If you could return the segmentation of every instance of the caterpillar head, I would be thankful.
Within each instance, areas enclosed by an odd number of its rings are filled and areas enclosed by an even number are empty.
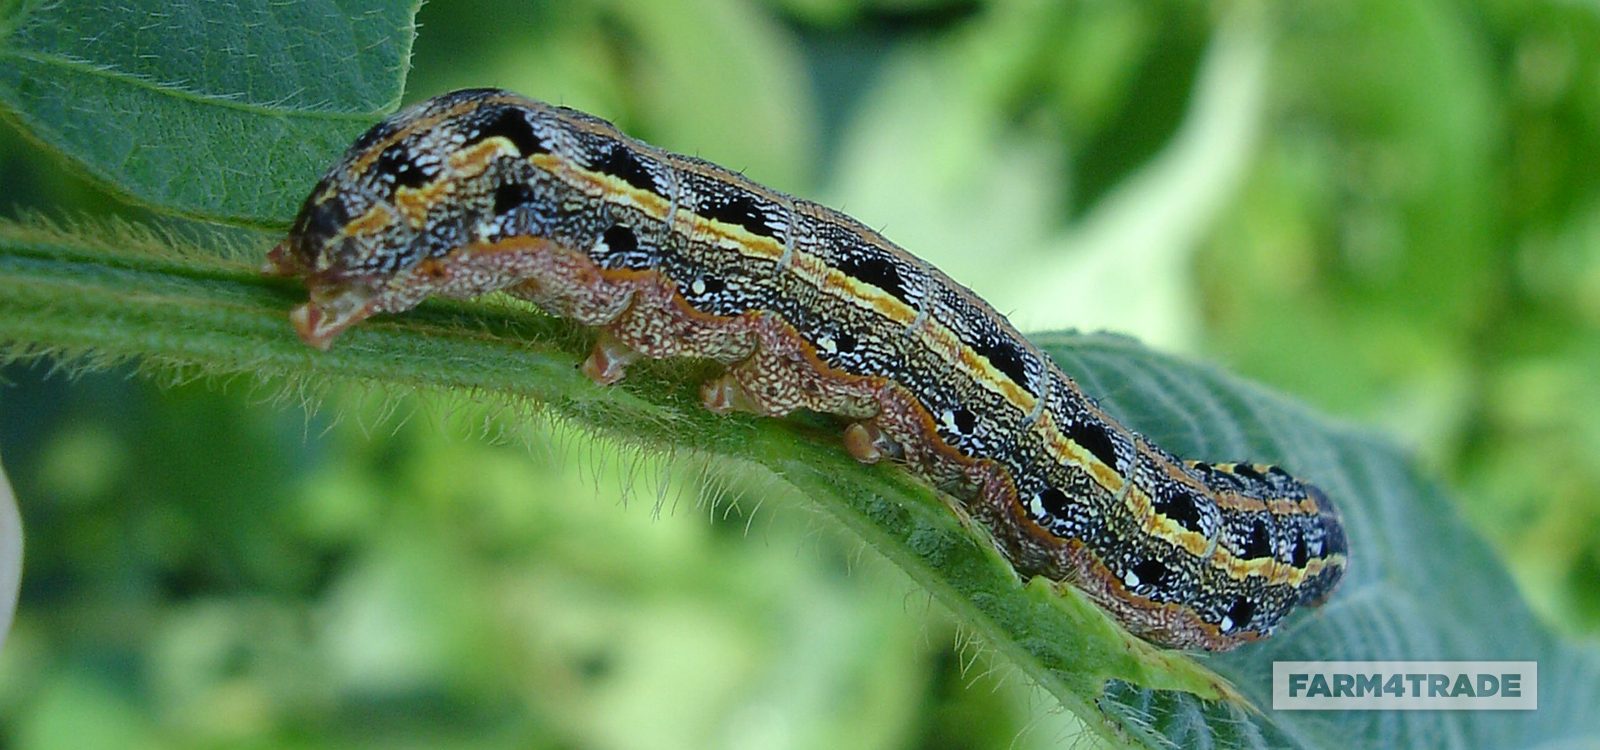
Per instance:
[[[501,173],[525,162],[524,155],[543,148],[539,114],[526,99],[495,89],[474,89],[440,96],[402,111],[369,129],[319,182],[306,199],[287,237],[268,254],[266,273],[304,280],[311,298],[290,314],[296,330],[307,343],[325,350],[342,331],[375,314],[408,310],[431,295],[470,296],[503,286],[505,274],[496,275],[475,247],[504,239],[485,217],[492,217],[497,194],[512,177]]]

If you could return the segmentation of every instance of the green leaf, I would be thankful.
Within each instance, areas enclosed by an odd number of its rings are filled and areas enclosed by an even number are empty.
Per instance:
[[[409,314],[374,319],[347,333],[330,353],[313,352],[294,337],[285,314],[305,293],[293,284],[259,278],[250,265],[123,228],[106,235],[0,223],[0,339],[13,357],[48,352],[78,364],[128,360],[187,372],[287,378],[294,387],[314,389],[332,380],[465,392],[541,407],[582,427],[654,449],[703,451],[735,465],[769,473],[904,569],[985,642],[1113,742],[1150,746],[1299,747],[1397,746],[1500,747],[1593,742],[1600,738],[1600,719],[1589,709],[1600,670],[1596,652],[1559,641],[1534,619],[1486,546],[1460,523],[1443,491],[1418,476],[1392,447],[1221,372],[1156,354],[1123,337],[1062,334],[1039,335],[1038,341],[1114,413],[1182,455],[1281,461],[1324,486],[1345,511],[1352,545],[1352,574],[1328,606],[1295,615],[1275,638],[1223,656],[1192,656],[1155,649],[1129,636],[1072,590],[1018,580],[977,528],[968,528],[925,486],[896,467],[857,465],[840,449],[837,425],[822,419],[769,420],[713,416],[699,407],[696,389],[707,368],[681,363],[649,363],[616,388],[597,388],[574,369],[589,343],[583,331],[500,298],[474,303],[430,302]],[[1276,659],[1532,659],[1542,665],[1539,711],[1519,714],[1455,712],[1272,712],[1268,699],[1271,662]],[[270,240],[263,238],[246,255],[258,255]]]
[[[25,132],[69,158],[78,167],[138,202],[197,217],[250,225],[286,225],[312,181],[355,136],[398,106],[413,37],[413,16],[421,0],[377,4],[347,0],[283,3],[220,0],[209,2],[59,0],[55,2],[24,2],[0,22],[0,112],[17,121]]]

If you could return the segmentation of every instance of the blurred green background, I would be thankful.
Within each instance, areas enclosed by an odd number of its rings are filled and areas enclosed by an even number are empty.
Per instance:
[[[1027,330],[1104,328],[1210,361],[1391,436],[1458,492],[1462,513],[1497,546],[1535,607],[1559,629],[1591,640],[1600,629],[1600,100],[1600,9],[1571,2],[1395,0],[1253,4],[895,0],[675,0],[671,2],[452,0],[423,8],[408,101],[464,86],[500,86],[593,112],[658,145],[702,156],[853,214],[972,286]],[[0,744],[13,747],[324,746],[747,747],[1047,747],[1078,740],[1075,722],[978,649],[896,571],[800,508],[767,500],[773,488],[708,467],[664,461],[466,399],[341,390],[314,410],[250,380],[172,383],[118,371],[72,377],[41,362],[0,372],[0,447],[29,539],[18,622],[0,657]],[[151,216],[109,198],[10,129],[0,130],[0,214]]]

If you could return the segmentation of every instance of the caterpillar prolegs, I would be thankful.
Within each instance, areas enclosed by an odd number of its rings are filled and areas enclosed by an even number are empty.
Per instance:
[[[272,272],[304,279],[311,297],[291,317],[304,341],[325,349],[340,332],[373,314],[401,312],[434,295],[469,297],[500,290],[602,332],[583,370],[600,384],[615,382],[636,358],[697,357],[724,363],[727,371],[702,389],[707,407],[779,416],[801,408],[843,416],[847,450],[864,462],[891,457],[945,492],[987,527],[1019,574],[1071,582],[1142,638],[1171,647],[1224,650],[1267,635],[1297,604],[1317,604],[1334,590],[1346,565],[1346,541],[1337,510],[1324,493],[1275,466],[1181,461],[1116,421],[990,306],[937,270],[842,213],[765,188],[729,170],[630,139],[604,120],[495,89],[449,93],[406,109],[366,132],[310,193],[287,239],[269,255]]]

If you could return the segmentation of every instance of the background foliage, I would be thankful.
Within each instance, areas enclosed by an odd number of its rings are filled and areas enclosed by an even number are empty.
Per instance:
[[[1323,407],[1398,436],[1459,490],[1463,512],[1504,553],[1524,592],[1555,627],[1591,638],[1600,623],[1600,394],[1594,385],[1600,314],[1600,209],[1592,168],[1600,122],[1596,12],[1570,3],[1315,2],[1283,9],[1167,3],[724,2],[531,4],[474,0],[425,7],[407,100],[466,85],[500,85],[593,111],[654,142],[745,169],[757,179],[846,208],[995,300],[1027,331],[1071,325],[1131,332],[1159,349],[1202,353]],[[122,376],[51,377],[41,365],[8,367],[0,404],[0,441],[31,539],[18,629],[0,661],[0,722],[16,745],[406,742],[661,747],[791,741],[800,746],[1050,746],[1077,731],[1019,679],[949,646],[952,630],[882,564],[792,511],[751,513],[765,488],[721,485],[740,511],[701,508],[701,475],[542,425],[523,426],[502,445],[476,440],[485,409],[466,403],[396,403],[347,391],[313,416],[266,402],[275,389],[193,383],[165,389]],[[0,134],[0,177],[7,213],[64,206],[147,219],[9,131]],[[270,135],[243,133],[238,152],[181,157],[242,168]],[[206,217],[220,212],[171,193],[152,197]],[[139,164],[108,138],[107,164]],[[632,507],[618,506],[618,485],[634,489]],[[527,503],[530,486],[554,501]]]

